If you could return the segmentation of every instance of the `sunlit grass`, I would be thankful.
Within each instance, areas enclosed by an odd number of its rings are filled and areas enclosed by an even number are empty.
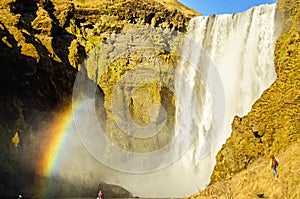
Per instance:
[[[245,199],[249,198],[258,198],[259,195],[268,198],[285,198],[289,199],[294,198],[300,198],[300,191],[299,187],[300,179],[300,166],[299,168],[300,160],[300,141],[287,148],[288,149],[283,152],[277,155],[279,162],[278,173],[279,175],[278,179],[274,179],[270,166],[270,159],[262,157],[258,159],[251,165],[245,170],[232,177],[232,179],[219,182],[212,185],[202,192],[201,192],[190,197],[191,199],[212,198],[241,198]]]

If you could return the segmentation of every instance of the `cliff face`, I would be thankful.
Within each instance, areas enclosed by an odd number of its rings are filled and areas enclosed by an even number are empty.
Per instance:
[[[78,70],[89,70],[89,68],[81,68],[81,63],[96,46],[111,42],[116,34],[125,34],[129,31],[134,31],[130,34],[134,36],[137,29],[165,28],[169,33],[170,41],[156,33],[152,33],[152,39],[159,43],[159,47],[151,50],[149,56],[157,56],[162,64],[167,63],[175,63],[179,52],[178,48],[183,40],[175,38],[181,32],[185,32],[190,19],[199,14],[194,11],[185,7],[176,1],[136,1],[76,0],[72,1],[46,0],[2,0],[0,6],[0,52],[1,64],[0,77],[1,81],[0,88],[0,148],[1,152],[0,161],[5,163],[0,165],[0,192],[3,193],[8,190],[26,187],[26,179],[31,178],[35,173],[35,158],[40,144],[39,137],[39,130],[40,126],[55,117],[56,110],[64,110],[71,101],[72,89]],[[146,53],[142,51],[129,54],[120,57],[107,67],[107,71],[98,79],[93,78],[93,72],[87,72],[90,79],[98,82],[100,90],[104,97],[104,108],[107,115],[104,119],[108,127],[110,124],[111,104],[107,103],[111,98],[112,89],[126,70],[135,69],[137,65],[154,64],[158,61],[151,61],[139,58]],[[149,116],[141,116],[144,110],[148,108],[141,105],[142,96],[150,89],[153,93],[147,106],[161,101],[170,107],[170,114],[174,114],[173,110],[174,104],[167,101],[172,98],[172,94],[161,86],[148,84],[138,90],[134,95],[130,110],[136,121],[142,125],[150,121]],[[167,68],[157,69],[158,74],[167,71]],[[149,36],[147,31],[144,36]]]
[[[76,69],[71,66],[68,59],[69,45],[76,37],[65,30],[54,16],[54,8],[52,4],[45,8],[36,1],[1,1],[0,18],[0,49],[1,67],[0,76],[1,80],[0,91],[0,135],[1,139],[0,146],[1,153],[0,158],[1,162],[5,162],[0,167],[0,174],[1,178],[0,193],[4,194],[10,190],[26,186],[26,179],[30,179],[34,173],[35,161],[38,152],[38,148],[41,144],[38,138],[38,126],[50,119],[54,117],[54,112],[59,108],[64,107],[71,98],[72,86],[76,76]]]
[[[229,179],[235,174],[247,168],[253,162],[260,157],[264,157],[268,158],[272,154],[277,154],[286,150],[288,146],[292,145],[299,140],[300,136],[299,106],[300,94],[299,83],[300,73],[300,31],[299,27],[300,19],[300,14],[299,9],[300,5],[298,1],[290,1],[280,0],[278,3],[278,11],[284,15],[285,25],[283,34],[278,39],[276,45],[274,62],[276,67],[277,79],[270,88],[265,91],[261,97],[253,106],[251,111],[247,116],[240,118],[236,116],[232,124],[232,134],[217,156],[217,164],[211,179],[212,184],[223,179]]]

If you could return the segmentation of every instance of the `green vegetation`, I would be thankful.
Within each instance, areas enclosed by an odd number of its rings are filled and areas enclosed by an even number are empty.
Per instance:
[[[154,27],[185,32],[190,19],[200,14],[172,0],[158,1],[147,0],[139,1],[128,0],[124,1],[114,0],[51,0],[47,1],[11,0],[0,0],[0,33],[1,79],[6,82],[0,87],[4,94],[0,96],[0,146],[1,154],[0,177],[11,178],[21,171],[18,165],[26,166],[29,172],[35,165],[23,165],[19,157],[19,147],[15,147],[12,138],[18,130],[20,138],[20,145],[27,142],[29,147],[23,145],[22,152],[27,159],[34,160],[36,154],[32,152],[32,146],[38,143],[39,130],[33,123],[47,123],[31,116],[37,112],[47,113],[42,119],[53,117],[56,110],[64,106],[70,101],[73,83],[82,62],[93,49],[101,44],[115,35],[125,33],[133,29]],[[276,81],[253,106],[252,111],[243,118],[235,118],[232,125],[232,136],[227,142],[217,157],[217,163],[212,179],[212,185],[205,191],[193,197],[228,198],[252,198],[261,193],[270,198],[298,198],[299,194],[296,189],[299,184],[299,145],[300,119],[299,115],[300,87],[300,12],[298,0],[278,0],[279,11],[285,15],[285,30],[277,42],[274,60],[278,77]],[[106,127],[112,129],[110,138],[123,148],[141,152],[154,150],[168,142],[171,136],[167,135],[158,143],[155,136],[150,141],[138,140],[130,140],[139,144],[134,148],[118,141],[122,135],[112,119],[112,108],[111,101],[113,89],[127,71],[151,68],[158,73],[156,84],[146,84],[134,92],[130,112],[135,122],[144,125],[148,124],[151,118],[147,115],[140,115],[158,102],[166,108],[169,114],[167,120],[168,124],[173,124],[174,116],[174,97],[171,90],[163,86],[172,80],[172,75],[167,72],[174,67],[180,52],[177,48],[183,42],[181,37],[167,38],[154,34],[149,36],[153,43],[160,47],[156,50],[149,50],[146,54],[155,58],[152,63],[145,55],[145,51],[131,53],[117,58],[102,71],[101,81],[93,71],[88,71],[90,79],[96,80],[103,91]],[[278,154],[280,160],[279,181],[272,179],[267,157],[272,153]],[[143,96],[149,89],[151,94],[149,102],[142,104]],[[0,192],[7,190],[6,183],[0,182]],[[161,133],[168,132],[172,125],[168,125]],[[159,68],[150,67],[158,63],[163,67]],[[270,184],[275,186],[270,190]]]
[[[284,198],[288,199],[295,198],[300,198],[300,191],[299,187],[300,171],[299,165],[300,161],[299,153],[300,149],[300,142],[296,142],[290,146],[276,156],[279,160],[279,166],[277,170],[279,175],[277,179],[274,178],[270,166],[270,159],[267,157],[260,157],[253,162],[247,169],[240,172],[229,179],[220,181],[213,184],[203,191],[190,197],[190,199],[221,199],[236,198],[249,199],[258,198],[258,195],[262,195],[266,198]]]
[[[217,156],[217,162],[211,179],[211,183],[207,189],[191,197],[192,198],[255,198],[259,194],[263,194],[268,198],[299,198],[300,194],[297,186],[299,177],[298,165],[300,162],[299,152],[300,148],[299,142],[300,138],[300,108],[299,104],[300,86],[300,8],[299,1],[295,0],[279,0],[278,5],[278,9],[285,19],[284,32],[277,40],[274,60],[276,71],[278,77],[271,87],[265,91],[261,97],[253,106],[251,111],[247,116],[240,118],[236,116],[232,123],[232,134]],[[279,180],[275,181],[272,177],[268,163],[270,154],[275,154],[280,158]]]
[[[162,1],[145,0],[141,1],[127,0],[27,0],[1,0],[0,7],[0,52],[1,64],[0,78],[3,82],[0,86],[1,93],[0,98],[0,158],[1,162],[0,169],[0,196],[12,195],[11,191],[20,190],[28,191],[28,181],[34,182],[37,172],[37,167],[40,147],[43,143],[40,139],[48,133],[45,129],[49,128],[49,121],[71,103],[73,84],[78,71],[83,69],[81,64],[86,57],[92,53],[94,49],[102,50],[105,42],[120,34],[125,34],[129,31],[134,35],[134,30],[149,28],[167,29],[171,31],[185,32],[190,19],[200,14],[174,0]],[[148,52],[133,52],[117,58],[102,71],[101,76],[91,69],[87,68],[89,79],[99,82],[99,93],[104,96],[104,102],[99,99],[99,105],[105,113],[101,115],[101,120],[107,128],[112,127],[111,138],[128,150],[128,143],[119,143],[123,135],[112,120],[111,105],[108,100],[111,100],[113,89],[127,71],[132,70],[147,69],[159,62],[163,67],[155,70],[157,74],[157,82],[150,84],[146,84],[134,92],[134,103],[130,104],[130,113],[133,117],[135,122],[144,125],[148,124],[151,118],[142,111],[160,102],[167,109],[168,115],[166,128],[173,128],[174,112],[173,93],[164,87],[165,82],[172,80],[168,71],[169,67],[173,68],[180,52],[174,46],[181,44],[182,40],[172,38],[173,44],[168,43],[169,39],[153,34],[152,43],[160,46],[157,52],[154,48]],[[164,129],[165,139],[157,141],[155,137],[147,143],[143,140],[129,140],[138,143],[136,148],[130,148],[134,151],[150,151],[165,144],[171,136],[165,134],[171,129]],[[151,94],[149,102],[143,104],[142,98],[145,93]],[[154,56],[154,62],[149,61],[144,55]],[[12,139],[17,131],[19,136],[19,142],[16,148],[17,138]],[[160,142],[158,147],[154,144]],[[142,146],[147,146],[144,150]]]

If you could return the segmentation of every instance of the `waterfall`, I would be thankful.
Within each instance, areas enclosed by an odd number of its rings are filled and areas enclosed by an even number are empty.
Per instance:
[[[273,52],[280,27],[276,23],[276,4],[271,4],[251,8],[245,12],[232,15],[228,14],[196,17],[190,21],[180,62],[178,69],[175,85],[175,90],[177,102],[176,107],[176,132],[179,134],[184,132],[195,137],[195,143],[183,159],[189,171],[195,173],[195,178],[203,180],[197,186],[203,188],[209,182],[209,178],[215,164],[215,156],[230,135],[231,131],[231,123],[235,115],[244,116],[250,111],[253,104],[261,95],[276,79],[276,75],[273,61],[274,57]]]
[[[175,136],[166,147],[146,153],[128,153],[112,144],[104,135],[99,139],[102,130],[97,117],[95,106],[95,96],[96,84],[88,85],[82,84],[77,75],[72,95],[82,99],[82,92],[76,94],[75,89],[83,90],[88,94],[86,99],[73,106],[74,121],[74,131],[80,132],[70,143],[69,151],[73,151],[73,155],[69,155],[60,165],[59,172],[70,179],[76,179],[77,172],[84,177],[78,176],[86,184],[101,181],[111,184],[122,186],[135,196],[144,197],[182,197],[191,195],[206,187],[208,183],[215,164],[215,156],[230,135],[231,129],[231,123],[235,115],[243,116],[249,112],[253,104],[260,96],[274,81],[276,77],[273,61],[274,57],[273,53],[276,40],[281,28],[277,25],[276,10],[276,4],[254,7],[245,12],[232,15],[216,15],[205,17],[201,16],[191,20],[182,50],[181,59],[176,67],[176,71],[172,69],[167,76],[167,82],[172,82],[170,77],[175,73],[175,101],[176,105],[175,128]],[[97,64],[106,66],[106,61],[110,61],[127,54],[123,52],[141,53],[147,55],[143,59],[150,63],[158,63],[160,59],[156,53],[161,48],[155,48],[146,42],[150,40],[157,41],[157,35],[163,35],[162,40],[175,37],[180,38],[167,30],[149,28],[125,32],[107,41],[105,45],[95,51],[95,56],[85,63],[93,67],[82,70],[82,82],[86,80],[85,71],[90,79],[97,79],[105,68],[100,68]],[[143,83],[150,79],[160,79],[153,72],[157,72],[161,76],[160,67],[165,63],[156,65],[149,64],[145,70],[128,70],[126,74],[122,76],[126,81],[119,81],[115,91],[115,99],[124,99],[116,95],[122,90],[131,91],[137,86],[138,81]],[[115,102],[116,107],[113,111],[123,110],[119,103]],[[156,145],[160,136],[150,144]],[[173,89],[173,85],[164,84],[168,88]],[[117,118],[128,118],[120,114]],[[98,50],[108,53],[97,54]],[[139,77],[136,81],[132,81],[135,76]],[[140,81],[142,76],[145,81]],[[124,124],[129,124],[126,119]],[[107,163],[102,165],[98,162]]]

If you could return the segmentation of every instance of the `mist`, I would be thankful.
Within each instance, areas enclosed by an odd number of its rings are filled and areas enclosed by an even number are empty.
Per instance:
[[[104,121],[106,117],[103,92],[97,85],[79,85],[84,94],[80,93],[74,93],[75,99],[72,103],[72,116],[68,122],[68,128],[66,138],[57,155],[56,163],[51,170],[51,178],[60,180],[67,183],[58,183],[60,192],[72,193],[72,186],[67,186],[68,182],[73,185],[73,189],[80,187],[84,189],[91,188],[83,194],[96,194],[102,183],[121,186],[134,196],[143,197],[183,197],[191,195],[206,187],[209,183],[211,174],[215,164],[215,156],[230,135],[231,129],[231,123],[235,115],[243,116],[249,112],[253,104],[268,87],[273,83],[276,78],[273,60],[273,53],[276,40],[280,32],[280,22],[276,21],[276,4],[255,7],[245,12],[232,15],[219,15],[193,18],[190,23],[181,55],[181,60],[177,66],[177,76],[174,87],[165,85],[175,93],[176,105],[175,127],[174,138],[169,146],[145,154],[135,153],[129,150],[125,152],[125,156],[121,155],[124,151],[119,149],[109,142],[109,138],[102,132],[110,133]],[[47,140],[47,136],[52,136],[47,131],[55,126],[60,114],[65,115],[58,110],[57,115],[53,115],[51,120],[37,121],[45,132],[40,140]],[[99,68],[92,70],[86,66],[86,71],[82,70],[82,74],[98,82],[103,70]],[[127,41],[124,35],[120,35],[120,43]],[[117,51],[113,51],[109,56],[119,56]],[[124,50],[131,50],[135,47],[129,48]],[[40,154],[44,153],[41,147]]]

